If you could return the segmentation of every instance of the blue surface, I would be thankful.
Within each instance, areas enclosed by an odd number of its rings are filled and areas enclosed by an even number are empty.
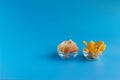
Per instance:
[[[120,44],[120,6],[120,1],[114,0],[0,0],[0,80],[120,80],[120,48],[119,50]],[[92,40],[97,41],[102,40],[106,42],[107,48],[103,56],[101,56],[98,60],[94,61],[86,61],[83,57],[81,52],[84,46],[82,43],[83,39],[88,41]],[[71,39],[77,43],[80,49],[79,56],[75,59],[71,60],[62,60],[57,54],[56,48],[59,43],[64,40],[69,40],[67,39]]]

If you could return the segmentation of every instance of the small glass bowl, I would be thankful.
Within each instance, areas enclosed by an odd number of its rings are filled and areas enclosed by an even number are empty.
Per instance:
[[[75,58],[78,54],[78,52],[70,53],[65,53],[58,50],[58,54],[61,58],[66,59],[71,58]]]
[[[70,39],[71,40],[67,40],[60,43],[57,47],[58,55],[62,58],[68,59],[69,58],[75,58],[78,54],[78,47],[75,42]]]
[[[83,49],[83,54],[86,59],[89,60],[93,60],[98,59],[101,54],[102,56],[102,52],[100,53],[95,57],[91,55],[92,54],[88,52],[84,50]]]

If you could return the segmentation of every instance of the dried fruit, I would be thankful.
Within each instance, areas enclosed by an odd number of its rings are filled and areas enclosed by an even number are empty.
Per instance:
[[[106,44],[102,41],[96,42],[95,44],[95,42],[91,40],[90,43],[88,43],[85,41],[82,42],[86,45],[86,48],[84,48],[83,52],[88,54],[88,57],[93,58],[98,58],[99,55],[103,53],[103,52],[106,48]]]
[[[69,58],[70,55],[76,56],[78,53],[78,48],[76,44],[76,43],[71,40],[66,40],[68,41],[63,41],[62,43],[58,45],[58,53],[61,57],[62,56],[66,58]]]

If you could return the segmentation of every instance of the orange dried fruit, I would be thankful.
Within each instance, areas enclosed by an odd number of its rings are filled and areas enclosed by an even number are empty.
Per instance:
[[[100,49],[101,52],[105,50],[106,48],[106,44],[104,44]]]
[[[86,48],[84,48],[84,51],[89,53],[90,57],[96,58],[106,49],[106,45],[103,41],[99,41],[95,43],[92,39],[90,42],[90,43],[85,42],[87,41],[83,41],[83,44],[87,45],[86,46]]]

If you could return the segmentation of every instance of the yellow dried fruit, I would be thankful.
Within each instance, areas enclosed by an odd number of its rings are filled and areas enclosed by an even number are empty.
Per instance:
[[[88,46],[87,42],[85,41],[82,42],[87,46]]]
[[[87,45],[86,46],[86,48],[84,48],[84,52],[85,51],[89,53],[91,58],[96,58],[106,49],[106,45],[103,41],[99,41],[95,43],[92,39],[90,42],[90,43],[85,42],[87,41],[83,41],[83,44]]]
[[[100,49],[101,52],[105,50],[106,46],[106,44],[104,44]]]

